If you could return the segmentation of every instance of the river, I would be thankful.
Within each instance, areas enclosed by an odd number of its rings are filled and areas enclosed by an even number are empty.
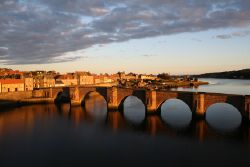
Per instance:
[[[211,83],[208,85],[202,85],[196,88],[195,87],[191,88],[182,88],[172,89],[175,90],[184,91],[203,92],[223,93],[230,94],[249,95],[250,95],[250,80],[231,79],[219,79],[203,78],[199,78],[199,80]]]
[[[165,102],[162,106],[160,115],[145,115],[145,108],[140,100],[135,97],[131,96],[126,99],[124,103],[124,112],[114,111],[107,111],[107,105],[104,99],[96,93],[92,93],[86,100],[85,107],[70,107],[69,103],[58,106],[52,104],[48,105],[34,105],[5,110],[0,111],[0,167],[11,166],[94,166],[98,165],[109,166],[203,166],[241,166],[250,164],[250,125],[242,122],[242,116],[234,107],[227,104],[216,104],[208,108],[205,120],[194,120],[190,109],[184,102],[177,100],[170,100]],[[250,94],[250,80],[230,80],[208,79],[211,85],[201,86],[196,89],[183,89],[179,88],[178,90],[215,92],[222,93]]]

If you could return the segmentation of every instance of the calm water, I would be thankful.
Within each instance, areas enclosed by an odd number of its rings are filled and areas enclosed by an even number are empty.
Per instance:
[[[160,115],[149,116],[145,114],[145,108],[140,100],[135,97],[131,96],[126,99],[124,105],[124,112],[111,112],[107,111],[107,105],[104,99],[97,94],[92,93],[86,100],[85,108],[79,107],[70,108],[69,104],[64,104],[59,107],[52,105],[35,105],[22,107],[0,112],[0,166],[92,166],[96,165],[109,166],[188,166],[238,166],[249,165],[250,161],[250,125],[243,123],[241,114],[233,106],[226,104],[216,104],[206,109],[206,120],[196,120],[192,119],[192,113],[188,106],[183,102],[179,100],[168,100],[162,106]],[[231,86],[246,86],[247,81],[242,81],[244,85],[236,84],[228,84]],[[220,81],[226,85],[221,91],[228,90],[227,82]]]
[[[209,92],[220,93],[233,94],[246,95],[250,95],[250,80],[244,80],[234,79],[236,80],[230,79],[213,79],[201,78],[198,80],[205,81],[206,81],[210,83],[209,85],[204,85],[200,86],[197,88],[182,88],[172,89],[175,90],[185,91],[204,92]]]

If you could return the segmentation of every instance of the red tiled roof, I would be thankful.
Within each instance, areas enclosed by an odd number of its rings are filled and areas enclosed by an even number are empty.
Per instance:
[[[0,83],[3,84],[19,84],[24,83],[24,80],[20,79],[0,79]]]

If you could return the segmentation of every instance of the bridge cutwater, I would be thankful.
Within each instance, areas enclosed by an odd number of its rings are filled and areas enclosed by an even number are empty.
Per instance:
[[[156,113],[160,112],[162,104],[166,101],[170,99],[177,99],[181,100],[187,104],[196,117],[204,117],[207,109],[210,106],[217,103],[226,103],[230,104],[236,108],[242,115],[246,120],[250,120],[250,96],[246,95],[241,95],[225,94],[217,93],[195,92],[173,91],[161,91],[141,89],[124,88],[116,87],[83,87],[77,86],[75,87],[62,87],[44,88],[32,91],[32,97],[49,98],[53,100],[54,102],[59,104],[64,102],[68,102],[72,105],[84,105],[85,98],[92,92],[96,92],[102,96],[106,100],[109,110],[123,110],[123,104],[128,96],[134,96],[141,100],[145,107],[146,113]]]

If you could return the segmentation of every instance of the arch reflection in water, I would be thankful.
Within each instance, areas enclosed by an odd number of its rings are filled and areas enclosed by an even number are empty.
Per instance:
[[[70,116],[71,107],[70,104],[66,103],[63,103],[56,105],[58,114],[61,115],[63,115],[67,117]]]
[[[85,96],[84,101],[84,105],[86,114],[89,116],[92,121],[97,122],[105,122],[107,117],[107,103],[105,99],[99,93],[95,92],[90,92],[89,94]]]
[[[132,123],[133,124],[138,125],[142,123],[145,119],[146,114],[145,107],[145,106],[140,99],[134,96],[127,96],[123,104],[124,108],[124,116],[127,121]]]
[[[206,111],[206,120],[210,126],[219,131],[226,132],[230,132],[236,130],[241,124],[242,117],[239,111],[233,106],[229,104],[223,103],[218,103],[209,107]]]
[[[164,102],[161,107],[161,116],[163,121],[171,126],[175,128],[187,128],[190,123],[192,119],[192,113],[190,109],[187,104],[182,101],[178,99],[171,99]]]

